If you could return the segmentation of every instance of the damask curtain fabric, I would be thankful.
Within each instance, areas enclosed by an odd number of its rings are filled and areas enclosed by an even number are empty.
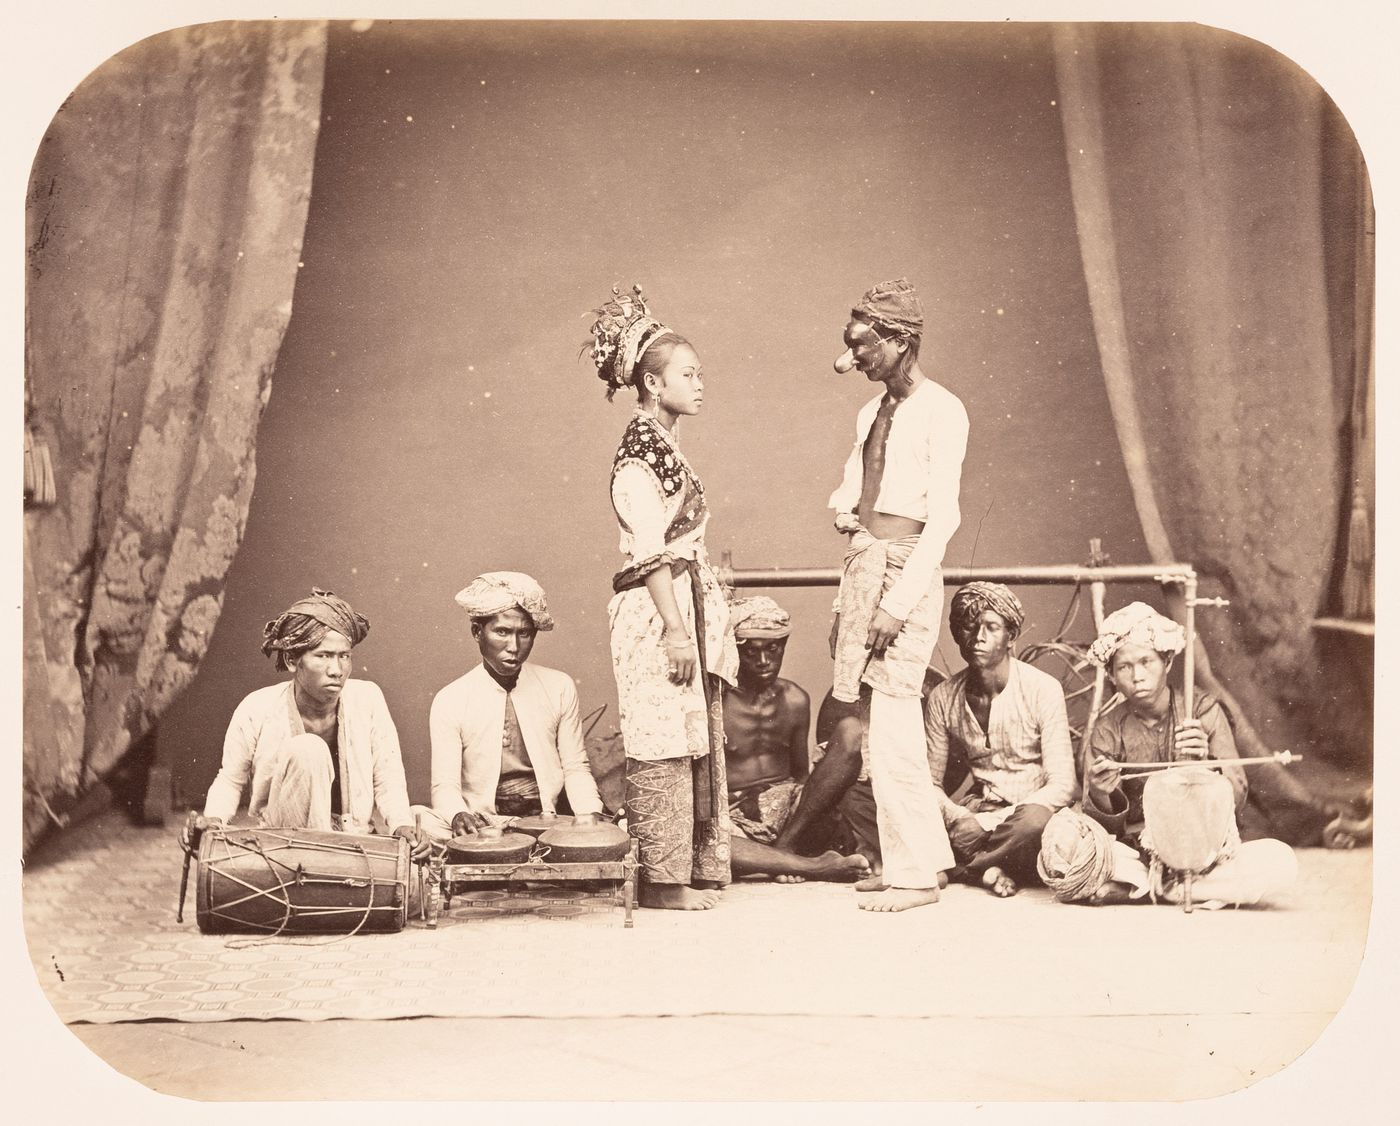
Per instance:
[[[221,610],[224,577],[242,536],[255,477],[254,440],[290,312],[309,200],[325,58],[324,23],[204,24],[152,37],[112,58],[87,79],[59,109],[35,159],[28,200],[26,379],[34,441],[50,450],[56,501],[25,509],[24,841],[26,849],[60,809],[106,774],[149,729],[196,671]]]
[[[1193,25],[1064,25],[1054,31],[1054,50],[1066,147],[1086,280],[1110,403],[1149,551],[1154,561],[1189,561],[1202,576],[1201,595],[1229,598],[1229,611],[1203,610],[1197,619],[1205,650],[1233,698],[1231,711],[1243,743],[1274,749],[1312,747],[1354,758],[1358,739],[1370,750],[1369,671],[1324,659],[1312,623],[1336,601],[1338,536],[1351,506],[1352,448],[1368,437],[1352,434],[1354,412],[1355,356],[1368,356],[1370,325],[1357,312],[1369,306],[1374,274],[1356,266],[1356,249],[1370,216],[1360,156],[1339,112],[1313,80],[1288,60],[1255,41]]]

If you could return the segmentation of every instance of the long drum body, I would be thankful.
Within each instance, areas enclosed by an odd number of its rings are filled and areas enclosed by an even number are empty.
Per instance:
[[[199,843],[196,901],[198,929],[205,934],[254,933],[347,934],[361,932],[398,932],[407,921],[410,847],[402,838],[304,829],[222,829],[206,831]]]
[[[1179,870],[1201,872],[1213,865],[1232,838],[1234,826],[1234,792],[1229,782],[1216,771],[1198,767],[1186,767],[1163,771],[1150,777],[1144,786],[1143,807],[1146,830],[1143,837],[1165,865]]]

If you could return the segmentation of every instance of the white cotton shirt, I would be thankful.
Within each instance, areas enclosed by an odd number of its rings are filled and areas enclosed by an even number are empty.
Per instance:
[[[900,576],[881,599],[881,608],[900,620],[906,619],[934,581],[948,543],[960,522],[959,497],[961,470],[969,433],[968,417],[962,402],[944,387],[927,378],[895,409],[886,446],[884,470],[875,506],[877,512],[923,521],[924,529]],[[829,506],[839,514],[854,514],[862,493],[864,444],[883,400],[883,392],[865,404],[857,416],[855,444],[845,464],[842,482],[829,499]]]

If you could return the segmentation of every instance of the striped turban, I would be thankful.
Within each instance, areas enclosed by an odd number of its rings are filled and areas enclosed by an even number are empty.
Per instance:
[[[329,630],[334,630],[346,637],[352,647],[360,643],[369,632],[370,623],[344,600],[327,591],[313,588],[311,596],[297,601],[277,618],[264,624],[262,649],[263,655],[273,656],[278,670],[290,670],[292,660],[319,644]]]
[[[1162,615],[1145,603],[1133,602],[1107,616],[1098,636],[1089,648],[1088,659],[1100,668],[1108,668],[1114,654],[1123,644],[1133,644],[1152,649],[1160,653],[1175,654],[1184,651],[1186,641],[1184,629],[1179,623]]]
[[[476,578],[455,596],[455,601],[464,608],[473,620],[489,618],[514,608],[520,608],[530,617],[538,631],[548,631],[554,629],[554,622],[547,609],[545,593],[540,585],[530,575],[519,572],[502,571],[483,574]]]
[[[1001,617],[1014,638],[1019,636],[1025,617],[1024,608],[1015,594],[1007,587],[998,583],[975,581],[960,588],[951,599],[949,622],[955,638],[976,628],[976,623],[984,611],[991,610]]]
[[[788,637],[791,631],[790,615],[768,596],[755,596],[734,601],[730,607],[730,618],[736,639],[757,638],[775,638]]]

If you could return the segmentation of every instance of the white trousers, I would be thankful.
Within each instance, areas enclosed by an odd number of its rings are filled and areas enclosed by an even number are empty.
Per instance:
[[[868,739],[871,783],[876,804],[884,883],[897,888],[937,888],[939,873],[956,865],[928,764],[921,697],[892,697],[872,688]]]
[[[261,815],[261,822],[268,827],[306,828],[323,831],[332,830],[331,793],[334,770],[328,745],[319,735],[304,733],[287,740],[281,747],[275,760],[267,804]]]
[[[1287,844],[1273,839],[1259,839],[1238,844],[1232,856],[1193,880],[1192,898],[1194,903],[1204,906],[1211,903],[1240,906],[1252,906],[1286,892],[1296,880],[1297,856]],[[1148,868],[1142,857],[1120,842],[1115,842],[1112,880],[1130,885],[1138,895],[1146,895],[1149,884]],[[1180,903],[1184,900],[1184,882],[1178,878],[1162,895],[1165,902]]]

